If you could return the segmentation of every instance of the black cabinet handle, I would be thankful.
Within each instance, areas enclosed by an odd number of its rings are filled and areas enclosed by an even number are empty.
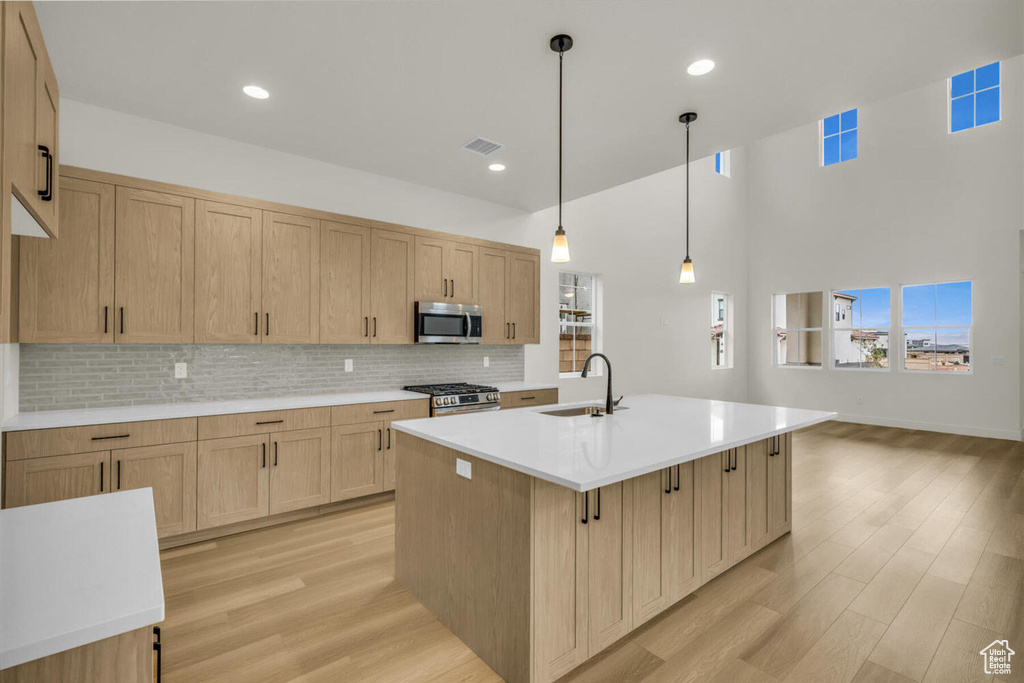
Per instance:
[[[124,307],[122,306],[119,311],[120,317],[120,334],[124,335]]]
[[[733,449],[733,464],[732,469],[734,472],[737,468],[738,466],[738,448],[734,448],[736,449]]]
[[[447,298],[448,296],[448,280],[444,278],[444,297]]]
[[[269,313],[268,311],[265,315],[265,336],[269,336]]]
[[[162,649],[161,630],[159,626],[154,626],[153,629],[155,640],[153,644],[153,648],[156,655],[156,683],[161,683],[162,675]]]
[[[514,321],[512,324],[512,339],[516,339],[516,324]]]
[[[277,420],[261,421],[257,421],[256,424],[259,425],[275,424],[279,424],[284,422],[284,419],[279,419]]]
[[[382,429],[378,429],[378,451],[382,451],[383,441],[383,436]]]
[[[364,318],[364,335],[365,337],[369,337],[369,317],[367,316],[365,317]]]
[[[102,493],[104,489],[104,463],[105,462],[101,461],[99,470],[100,476],[100,492]]]
[[[109,307],[104,305],[104,334],[108,334],[108,311]]]
[[[120,458],[117,462],[116,481],[116,489],[119,490],[121,489],[121,461]]]
[[[40,196],[42,201],[52,201],[53,175],[53,156],[46,145],[38,145],[38,149],[46,160],[46,186],[44,190],[37,190],[38,195]]]
[[[585,499],[584,512],[584,516],[580,523],[584,524],[588,524],[589,518],[589,492],[585,492],[584,495]]]
[[[377,319],[375,315],[373,318],[373,337],[376,338],[377,336]]]
[[[395,409],[390,409],[386,410],[378,410],[374,411],[374,414],[384,414],[391,413],[395,412]]]
[[[94,441],[98,441],[116,439],[126,438],[130,437],[130,434],[122,434],[120,435],[116,435],[97,437],[92,437],[91,440]]]
[[[455,296],[455,292],[454,279],[452,279],[451,282],[451,293],[450,295],[453,299]]]
[[[508,322],[506,322],[506,339],[510,339],[511,337],[511,324]]]
[[[672,489],[671,484],[671,468],[666,468],[666,471],[668,478],[665,491],[666,494],[671,494]]]
[[[262,468],[266,468],[266,444],[265,441],[262,445],[261,443],[262,449]]]
[[[254,313],[254,335],[258,337],[258,311]]]
[[[676,464],[676,483],[674,487],[675,492],[680,490],[681,477],[680,470],[681,465]],[[671,478],[671,470],[670,472],[670,480]]]
[[[596,489],[596,499],[595,512],[593,518],[596,521],[600,519],[601,497],[601,491],[600,487]]]
[[[278,466],[278,443],[276,440],[274,443],[274,460],[273,464],[275,468]]]
[[[730,449],[726,452],[727,454],[727,463],[724,471],[727,473],[731,471],[731,449]]]
[[[387,428],[387,450],[391,449],[391,427]]]

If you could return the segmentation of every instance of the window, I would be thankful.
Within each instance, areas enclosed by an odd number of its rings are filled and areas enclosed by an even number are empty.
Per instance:
[[[889,369],[889,344],[891,321],[890,288],[884,288],[836,290],[832,292],[835,314],[833,329],[833,348],[834,368]]]
[[[858,152],[858,110],[856,108],[822,119],[820,126],[821,134],[821,166],[827,166],[844,161],[856,159]]]
[[[972,281],[906,286],[902,288],[902,312],[904,332],[904,369],[910,371],[971,372]]]
[[[578,376],[582,371],[584,362],[589,355],[598,349],[595,343],[596,331],[596,275],[568,272],[559,272],[559,371],[561,376]],[[591,369],[593,374],[602,374],[602,364],[596,362]]]
[[[729,150],[715,154],[715,171],[716,173],[726,177],[731,177],[731,155]]]
[[[822,292],[810,292],[808,293],[782,294],[773,294],[773,353],[775,366],[799,367],[820,367],[822,363]]]
[[[711,350],[712,368],[732,368],[733,351],[732,346],[733,342],[731,326],[731,296],[723,293],[713,293],[711,297]]]
[[[1000,62],[995,62],[985,66],[953,76],[949,81],[949,132],[957,132],[1001,120],[1000,83]]]

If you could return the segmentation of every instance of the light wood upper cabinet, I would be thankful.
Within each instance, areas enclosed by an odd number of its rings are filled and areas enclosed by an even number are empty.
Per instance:
[[[262,294],[264,326],[263,331],[263,343],[318,343],[320,315],[320,229],[319,220],[266,211],[263,220],[263,290]]]
[[[270,515],[327,503],[330,495],[331,436],[329,428],[323,428],[275,433],[271,435],[272,463],[270,469]]]
[[[510,253],[504,250],[487,248],[480,248],[479,288],[479,302],[483,310],[481,344],[502,344],[511,342],[511,323],[508,317]]]
[[[336,426],[331,429],[331,502],[349,499],[384,491],[383,468],[384,425],[380,422],[353,425]]]
[[[116,450],[111,452],[111,468],[112,490],[119,491],[151,487],[153,494],[158,537],[164,537],[196,530],[197,445],[195,441],[190,442]]]
[[[511,252],[510,265],[508,318],[512,326],[511,344],[540,343],[540,318],[539,314],[540,286],[540,264],[539,255],[519,252]]]
[[[5,477],[6,497],[6,508],[44,503],[110,492],[110,451],[95,452],[12,461],[7,462]]]
[[[269,512],[269,474],[268,463],[269,435],[262,434],[198,441],[197,529],[201,529],[268,516]]]
[[[4,2],[2,9],[4,16],[3,56],[4,72],[2,100],[4,104],[3,137],[2,151],[6,182],[10,182],[12,191],[48,234],[58,237],[58,126],[59,92],[32,2]],[[49,161],[40,146],[45,146],[50,156]],[[49,195],[43,194],[49,188]]]
[[[415,290],[415,300],[423,302],[443,302],[473,304],[478,303],[479,250],[477,246],[454,240],[447,240],[429,237],[416,237]]]
[[[20,263],[19,306],[20,320],[19,341],[29,343],[95,343],[114,342],[114,226],[115,188],[111,185],[63,177],[60,183],[62,191],[60,214],[61,233],[59,239],[22,238],[20,242]]]
[[[405,344],[414,342],[415,237],[408,234],[376,229],[371,229],[371,313],[370,328],[371,342],[379,344]]]
[[[115,341],[126,343],[191,343],[193,339],[195,201],[191,198],[117,186],[116,193],[115,257],[115,293],[116,319],[114,323]]]
[[[252,208],[199,200],[196,205],[195,271],[195,341],[199,343],[261,343],[262,224],[263,212]]]
[[[364,227],[328,221],[321,221],[321,286],[320,309],[320,342],[327,344],[370,343],[370,317],[371,263],[370,230]]]

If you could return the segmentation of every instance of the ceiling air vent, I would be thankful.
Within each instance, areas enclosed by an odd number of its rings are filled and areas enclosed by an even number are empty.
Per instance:
[[[463,145],[462,149],[485,156],[489,155],[503,148],[502,144],[491,141],[481,137],[476,137]]]

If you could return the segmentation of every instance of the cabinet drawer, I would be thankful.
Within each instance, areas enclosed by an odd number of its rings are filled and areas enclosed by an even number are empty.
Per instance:
[[[532,406],[540,406],[554,404],[558,402],[558,389],[544,389],[543,390],[512,392],[503,392],[501,395],[501,408],[505,409]]]
[[[314,428],[330,426],[330,407],[318,407],[305,409],[270,411],[200,417],[198,426],[199,440]]]
[[[197,438],[197,418],[183,418],[170,420],[148,421],[11,432],[7,434],[7,459],[12,460],[90,452],[100,449],[125,448],[191,441]]]
[[[429,416],[429,398],[411,400],[357,404],[333,407],[331,417],[332,425],[360,424],[369,422],[424,418]]]

